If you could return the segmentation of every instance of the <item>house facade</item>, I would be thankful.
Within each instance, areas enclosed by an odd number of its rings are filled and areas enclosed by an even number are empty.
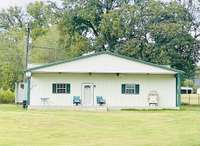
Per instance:
[[[180,71],[163,66],[157,65],[111,53],[109,52],[103,52],[85,56],[83,56],[70,60],[58,62],[31,68],[26,71],[27,76],[26,85],[26,99],[30,107],[61,107],[84,106],[101,106],[96,98],[100,97],[104,101],[102,104],[107,107],[114,108],[142,108],[149,107],[149,96],[152,91],[156,92],[158,96],[157,107],[166,108],[177,108],[180,104],[180,79],[179,77]],[[80,103],[76,104],[73,102],[77,97]]]

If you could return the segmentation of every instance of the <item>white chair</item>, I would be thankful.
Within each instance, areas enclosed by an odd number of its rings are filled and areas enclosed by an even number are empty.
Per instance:
[[[41,99],[41,103],[44,105],[48,105],[49,99],[48,97],[41,97],[43,98],[39,98]]]
[[[150,91],[150,93],[148,95],[148,102],[149,106],[158,106],[159,102],[159,93],[158,95],[157,91]]]

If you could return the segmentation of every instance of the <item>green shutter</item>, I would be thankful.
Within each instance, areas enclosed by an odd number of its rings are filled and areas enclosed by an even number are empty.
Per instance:
[[[70,84],[66,84],[66,89],[67,93],[69,93],[70,95],[71,88]]]
[[[56,93],[56,84],[52,84],[52,93]]]
[[[135,87],[135,92],[136,90],[135,94],[139,94],[139,84],[136,84]]]
[[[124,94],[125,94],[125,84],[122,84],[121,87],[121,93]]]

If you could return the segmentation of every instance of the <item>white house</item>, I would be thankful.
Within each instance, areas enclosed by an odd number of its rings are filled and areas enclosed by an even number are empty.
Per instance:
[[[27,77],[26,84],[26,98],[30,107],[41,107],[45,106],[50,107],[62,107],[77,106],[91,106],[93,107],[101,105],[111,108],[145,108],[149,106],[149,96],[152,92],[156,92],[158,96],[157,106],[161,108],[177,108],[180,104],[180,76],[181,71],[164,66],[158,65],[127,57],[107,52],[100,52],[76,58],[69,60],[52,63],[28,69],[26,72]]]

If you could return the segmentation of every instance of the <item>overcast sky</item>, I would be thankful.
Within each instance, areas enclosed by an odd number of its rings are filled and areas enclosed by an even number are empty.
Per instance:
[[[5,8],[9,8],[7,7],[18,5],[16,6],[21,6],[25,7],[28,3],[36,1],[34,0],[0,0],[0,9]]]
[[[48,1],[46,0],[0,0],[0,9],[5,8],[7,8],[11,6],[19,6],[26,7],[27,4],[31,2],[40,1]],[[60,1],[58,0],[53,0],[56,1]]]

